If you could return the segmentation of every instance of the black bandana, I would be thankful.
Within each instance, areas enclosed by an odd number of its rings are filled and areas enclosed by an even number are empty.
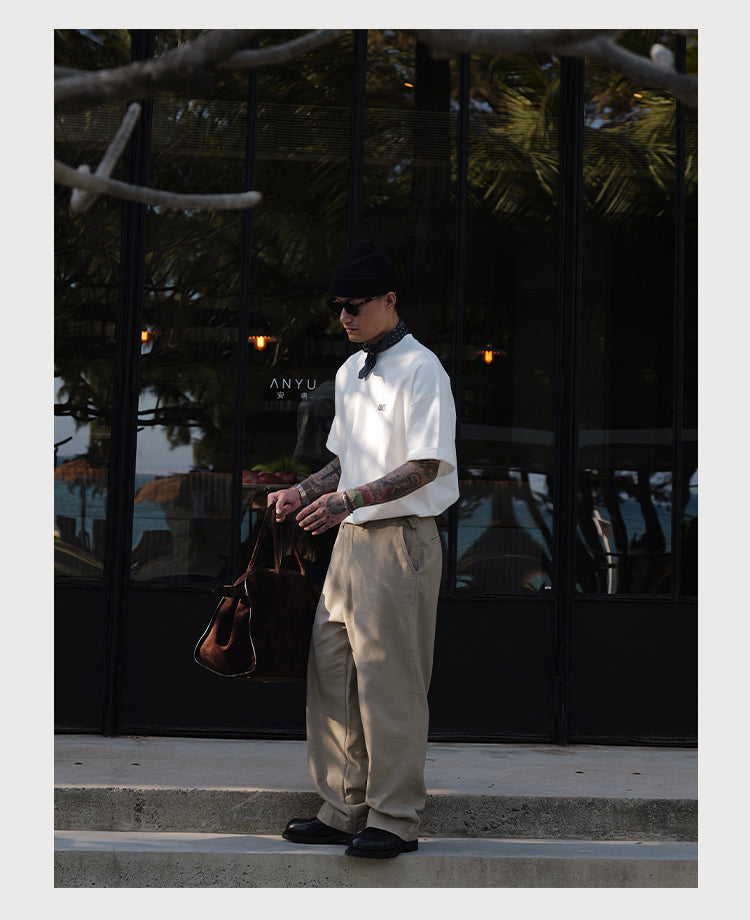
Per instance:
[[[408,329],[403,319],[400,319],[397,325],[381,340],[371,346],[366,343],[361,343],[360,347],[365,351],[367,355],[365,363],[359,372],[359,379],[366,379],[369,374],[375,366],[377,354],[389,348],[397,343],[408,333]]]

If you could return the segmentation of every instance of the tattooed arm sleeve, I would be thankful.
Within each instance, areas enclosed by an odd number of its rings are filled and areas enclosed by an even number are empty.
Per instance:
[[[348,489],[347,493],[355,508],[388,502],[408,495],[436,478],[440,460],[416,460],[409,461],[382,477],[357,488]]]
[[[357,488],[348,489],[343,492],[334,491],[340,478],[340,466],[337,459],[327,467],[305,480],[300,485],[304,491],[316,489],[315,499],[307,505],[310,496],[306,495],[305,505],[297,514],[297,521],[303,529],[316,535],[340,523],[358,507],[388,502],[405,496],[436,478],[439,465],[439,460],[421,460],[409,461],[382,477]]]
[[[336,491],[339,483],[341,472],[340,460],[336,456],[332,461],[320,470],[306,478],[300,485],[304,492],[308,501],[312,501],[324,494]]]

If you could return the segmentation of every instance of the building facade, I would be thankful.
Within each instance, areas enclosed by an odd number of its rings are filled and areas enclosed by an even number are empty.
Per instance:
[[[268,488],[323,466],[334,373],[351,348],[325,305],[330,275],[352,241],[369,238],[388,253],[405,279],[398,310],[414,335],[438,355],[451,377],[456,401],[461,499],[439,520],[444,560],[431,705],[431,737],[436,740],[695,744],[697,737],[697,113],[670,96],[586,61],[546,55],[458,55],[439,61],[406,33],[361,29],[290,62],[224,75],[205,97],[169,92],[147,100],[115,177],[140,185],[195,194],[260,190],[262,202],[245,212],[165,209],[101,197],[83,214],[69,210],[70,189],[55,186],[55,723],[57,731],[296,738],[304,735],[304,687],[220,679],[194,664],[192,650],[216,606],[210,587],[235,579],[245,566]],[[92,71],[160,55],[197,34],[178,30],[58,30],[56,65]],[[56,158],[95,169],[122,119],[126,105],[105,104],[55,115]],[[622,42],[642,54],[656,41],[672,49],[679,71],[697,73],[697,40],[671,32],[637,29]],[[331,536],[304,539],[313,576],[323,578]],[[260,46],[296,35],[275,31],[259,38]]]

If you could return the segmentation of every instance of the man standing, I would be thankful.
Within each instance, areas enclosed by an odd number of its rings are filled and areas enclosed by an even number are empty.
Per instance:
[[[355,245],[333,274],[329,304],[339,318],[351,342],[359,343],[365,355],[353,354],[336,373],[335,414],[327,444],[335,459],[297,486],[269,494],[279,521],[294,512],[301,528],[316,535],[340,524],[313,628],[307,687],[307,737],[309,770],[324,803],[315,818],[291,819],[282,835],[289,841],[310,844],[347,844],[346,855],[387,859],[418,848],[419,815],[426,798],[424,772],[428,727],[427,696],[432,666],[436,613],[442,566],[441,542],[434,518],[458,500],[455,442],[455,409],[448,376],[436,356],[412,337],[395,309],[400,282],[395,266],[367,241]]]

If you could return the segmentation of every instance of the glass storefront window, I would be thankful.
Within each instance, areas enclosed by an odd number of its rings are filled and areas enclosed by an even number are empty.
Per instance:
[[[291,484],[327,463],[335,372],[354,349],[325,303],[331,275],[353,238],[371,239],[394,259],[404,280],[398,308],[413,334],[436,354],[455,383],[460,499],[438,521],[445,558],[435,662],[450,661],[451,646],[466,617],[477,625],[474,650],[506,648],[499,692],[528,684],[520,711],[497,711],[489,677],[487,704],[467,720],[458,713],[452,669],[434,675],[437,736],[519,740],[689,742],[694,736],[694,636],[698,549],[697,112],[685,106],[685,182],[674,157],[684,110],[673,98],[587,62],[542,55],[464,55],[438,60],[409,33],[361,29],[293,60],[245,72],[220,71],[212,83],[155,93],[113,177],[187,194],[260,190],[261,204],[247,212],[163,209],[101,196],[84,215],[69,210],[70,188],[55,186],[54,549],[58,621],[64,628],[72,616],[86,628],[57,630],[56,643],[82,676],[58,693],[56,723],[61,731],[170,731],[297,736],[300,728],[282,687],[249,723],[241,702],[218,719],[210,698],[223,693],[180,656],[165,656],[153,639],[156,620],[203,620],[207,594],[245,569],[271,489]],[[163,55],[202,30],[55,30],[55,64],[81,72],[126,65],[132,53]],[[55,154],[66,164],[96,168],[128,107],[123,103],[55,113]],[[297,532],[310,577],[322,584],[336,532],[315,537]],[[682,51],[683,35],[657,30],[627,32],[625,46],[647,57],[655,41]],[[303,30],[253,31],[252,44],[275,45],[303,34]],[[575,153],[583,142],[583,188],[575,159],[559,147],[562,126]],[[697,74],[697,39],[688,37],[686,72]],[[463,684],[471,687],[476,656],[465,656]],[[258,561],[265,566],[273,557],[270,538]],[[561,352],[577,333],[573,355]]]
[[[332,457],[324,445],[333,419],[333,382],[337,370],[348,354],[346,336],[326,305],[331,274],[346,252],[353,53],[353,37],[350,32],[323,48],[281,66],[262,68],[258,73],[255,186],[265,196],[253,214],[250,301],[253,339],[248,347],[248,372],[245,392],[244,493],[248,509],[242,528],[243,553],[248,555],[266,504],[266,492],[299,480],[326,465]],[[314,537],[297,529],[296,539],[310,576],[319,582],[324,578],[336,530]],[[273,43],[294,38],[296,33],[274,33],[266,39]]]
[[[232,466],[237,375],[237,336],[242,217],[236,212],[186,211],[153,207],[147,210],[145,275],[131,575],[135,581],[153,583],[216,582],[229,556]],[[246,78],[232,74],[218,88],[212,100],[161,95],[153,102],[151,177],[153,186],[195,194],[243,190],[245,154]],[[191,34],[157,33],[157,55]]]
[[[449,372],[453,323],[455,240],[455,179],[457,70],[456,61],[434,60],[426,48],[406,35],[388,30],[368,30],[368,34],[362,236],[384,249],[400,271],[403,288],[399,301],[399,313],[415,337],[437,354]]]
[[[245,302],[241,302],[242,217],[236,213],[155,212],[149,217],[132,574],[139,581],[180,583],[223,579],[230,548],[231,474],[237,426],[238,347],[246,349],[245,420],[241,537],[246,557],[265,506],[267,490],[296,481],[329,460],[324,445],[332,417],[329,387],[346,353],[342,334],[325,305],[330,274],[345,252],[352,38],[346,35],[338,43],[286,65],[264,69],[257,74],[257,103],[248,103],[247,76],[228,78],[214,100],[160,98],[154,105],[152,168],[156,185],[208,192],[242,189],[245,170],[245,135],[248,118],[255,121],[254,183],[264,198],[251,215],[249,280]],[[305,556],[325,567],[329,540],[300,536]],[[239,310],[248,312],[249,341],[238,343]],[[293,33],[259,38],[276,44]],[[174,40],[173,32],[162,36],[165,45]]]
[[[698,196],[697,181],[698,135],[697,112],[686,108],[685,145],[685,183],[686,187],[685,230],[685,291],[683,445],[683,486],[681,528],[682,550],[681,578],[677,590],[682,596],[696,597],[698,593]],[[689,39],[687,43],[686,73],[697,74],[697,40]]]
[[[114,394],[114,354],[119,276],[122,208],[118,200],[100,196],[87,212],[77,214],[69,209],[71,189],[59,185],[55,187],[54,436],[54,567],[56,578],[103,579],[108,474]],[[74,168],[85,163],[94,171],[120,124],[126,107],[111,105],[55,115],[55,157]],[[57,66],[91,70],[128,63],[130,42],[128,30],[55,30],[55,62]],[[121,179],[121,164],[113,175]]]
[[[673,380],[675,249],[675,99],[594,65],[586,68],[584,148],[583,282],[579,361],[579,524],[575,579],[578,592],[590,594],[663,594],[672,591],[671,566],[673,435]],[[641,53],[657,40],[668,45],[668,36],[644,31],[628,35],[627,44]]]
[[[557,62],[547,58],[507,56],[489,60],[472,58],[469,139],[469,173],[461,434],[459,444],[461,496],[458,512],[457,591],[481,594],[527,594],[552,588],[552,542],[553,512],[551,492],[554,443],[554,343],[557,255],[555,220],[558,183],[557,151],[559,70]]]
[[[324,304],[331,272],[346,251],[352,189],[349,143],[355,35],[349,33],[318,51],[256,73],[226,73],[211,100],[160,94],[153,106],[150,182],[157,187],[198,193],[243,190],[249,161],[262,200],[246,227],[240,213],[148,209],[131,576],[137,581],[184,583],[222,578],[230,554],[231,482],[238,425],[239,366],[245,361],[242,540],[247,550],[269,487],[304,476],[329,460],[324,441],[333,412],[332,379],[350,347]],[[557,248],[559,61],[546,55],[471,57],[463,333],[460,368],[453,368],[459,60],[434,60],[425,47],[403,32],[368,30],[361,233],[391,254],[405,281],[399,309],[414,335],[437,354],[449,372],[460,371],[458,446],[461,488],[454,533],[445,517],[439,522],[455,583],[442,587],[473,595],[526,594],[552,588],[555,343]],[[675,174],[674,99],[587,64],[585,90],[583,259],[577,493],[580,510],[575,579],[578,592],[596,594],[695,593],[697,532],[697,129],[695,113],[687,111],[686,246],[683,458],[672,457]],[[106,195],[83,217],[68,213],[68,189],[56,189],[56,337],[55,518],[56,572],[63,576],[102,578],[122,205]],[[122,105],[56,117],[56,151],[66,163],[96,165],[125,112]],[[56,30],[56,63],[81,69],[128,62],[128,30]],[[680,585],[671,576],[672,515],[679,520],[684,558]],[[667,33],[629,32],[625,43],[642,54],[654,41],[675,44]],[[194,36],[196,30],[156,32],[157,55]],[[682,496],[672,496],[671,477],[676,460],[684,464]],[[256,35],[257,43],[277,43],[299,33],[275,31]],[[240,315],[249,316],[249,340],[238,342]],[[322,544],[306,548],[310,557],[326,560]],[[248,274],[243,285],[243,245],[248,245]],[[255,145],[245,149],[249,118]],[[689,43],[687,70],[697,68]]]
[[[458,87],[457,61],[433,60],[427,48],[407,35],[389,30],[368,30],[362,232],[362,237],[371,240],[388,254],[399,270],[403,282],[396,309],[415,338],[434,352],[450,374],[454,319],[456,135],[456,114]],[[437,521],[443,543],[444,563],[450,551],[448,515],[444,514]],[[443,564],[444,587],[449,565]]]
[[[618,470],[585,468],[580,477],[579,510],[579,544],[577,556],[577,575],[579,590],[586,593],[625,594],[664,593],[670,590],[671,517],[672,513],[671,470],[653,472],[647,469],[628,469]]]

